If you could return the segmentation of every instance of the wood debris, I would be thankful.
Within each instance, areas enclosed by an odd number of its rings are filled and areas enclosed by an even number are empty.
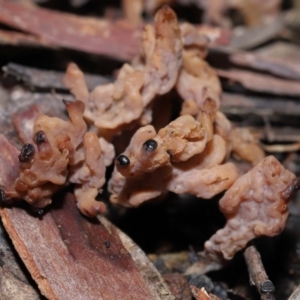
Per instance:
[[[36,300],[40,298],[38,292],[36,288],[32,286],[32,282],[29,277],[28,274],[21,264],[18,257],[11,247],[11,243],[8,239],[1,222],[0,227],[0,299],[18,299],[21,295],[23,300]]]
[[[261,93],[265,93],[277,95],[282,95],[291,96],[295,97],[300,95],[300,86],[298,81],[295,81],[280,79],[269,75],[259,74],[243,70],[233,69],[228,70],[217,70],[217,74],[222,78],[229,80],[229,85],[233,85],[234,83],[238,83],[248,90]]]
[[[248,67],[254,70],[265,71],[275,75],[281,77],[294,80],[300,80],[300,63],[296,60],[292,60],[285,58],[285,59],[265,57],[261,55],[253,53],[237,53],[230,54],[230,60],[235,64],[239,66]]]
[[[7,0],[0,0],[0,22],[6,25],[26,32],[37,37],[39,41],[43,41],[43,44],[49,44],[50,46],[63,47],[91,53],[109,56],[122,60],[131,60],[139,51],[139,46],[143,25],[136,25],[123,20],[115,21],[104,19],[98,19],[90,17],[81,17],[66,13],[56,12],[50,10],[44,9],[27,2],[23,3],[14,2]],[[228,42],[228,33],[225,31],[220,31],[220,36],[215,43],[223,44]],[[215,32],[214,28],[204,27],[206,31],[211,30]],[[18,16],[11,19],[11,15]]]
[[[48,71],[30,67],[17,64],[13,63],[10,63],[5,66],[1,67],[5,75],[6,76],[10,75],[15,77],[19,80],[21,80],[30,87],[34,88],[49,89],[49,90],[56,89],[61,91],[63,90],[67,90],[66,86],[63,83],[64,72],[52,71]],[[85,74],[85,80],[87,85],[89,89],[93,89],[96,86],[100,84],[105,84],[110,82],[110,78],[102,76],[89,74]]]
[[[261,297],[261,300],[274,300],[275,298],[274,296],[275,288],[273,284],[269,279],[266,273],[262,263],[260,255],[254,246],[250,246],[245,249],[244,255],[247,265],[249,273],[250,279],[250,283],[251,285],[255,285]]]
[[[39,8],[31,4],[22,4],[6,0],[1,0],[0,22],[5,24],[35,35],[53,45],[63,47],[76,49],[91,53],[114,56],[120,59],[130,59],[136,54],[136,50],[142,29],[123,21],[113,22],[104,19],[100,20],[87,17],[76,17],[70,14],[50,11],[50,10]],[[19,16],[16,18],[10,18],[11,15]],[[38,25],[43,23],[43,26]],[[120,49],[120,44],[123,47]]]

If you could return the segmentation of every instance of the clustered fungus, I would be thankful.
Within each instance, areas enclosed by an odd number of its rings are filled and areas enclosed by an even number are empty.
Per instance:
[[[277,159],[272,156],[268,156],[258,163],[255,167],[245,174],[238,178],[221,199],[219,203],[221,210],[227,219],[226,226],[215,233],[205,244],[205,251],[215,259],[220,256],[228,260],[233,258],[234,254],[239,250],[243,249],[249,241],[261,235],[272,236],[279,234],[284,229],[286,220],[288,215],[288,202],[293,192],[299,188],[299,183],[294,174],[284,168]]]
[[[130,143],[125,152],[116,158],[116,165],[112,177],[109,182],[109,189],[112,194],[111,199],[112,202],[128,206],[136,206],[145,201],[152,199],[154,194],[158,196],[165,192],[170,191],[180,194],[185,193],[193,194],[199,197],[208,199],[229,188],[238,177],[238,171],[233,163],[228,163],[222,164],[226,155],[226,143],[220,135],[214,135],[211,141],[207,142],[205,131],[199,122],[189,115],[185,115],[178,118],[165,127],[159,130],[157,134],[152,126],[148,125],[139,129],[133,136]],[[145,192],[143,182],[147,181],[146,186],[148,190]],[[151,147],[151,151],[145,146],[150,144],[156,147]],[[125,160],[126,164],[119,163]],[[159,179],[160,184],[156,183]]]
[[[205,253],[214,259],[230,259],[252,239],[260,235],[274,236],[282,231],[288,214],[287,205],[289,199],[298,186],[296,177],[271,156],[266,157],[257,140],[247,128],[234,128],[224,114],[219,111],[222,93],[221,85],[215,71],[205,60],[207,46],[213,37],[189,24],[179,25],[175,14],[170,8],[164,7],[157,12],[154,25],[146,25],[142,37],[141,54],[130,64],[126,63],[119,71],[116,79],[113,83],[97,86],[92,92],[88,91],[83,72],[72,62],[68,67],[64,82],[78,101],[65,103],[70,118],[68,122],[43,115],[36,120],[33,130],[33,144],[24,144],[19,157],[20,165],[20,175],[13,187],[3,187],[0,194],[1,200],[22,199],[37,207],[44,207],[50,203],[52,195],[61,187],[69,183],[75,183],[75,195],[79,209],[86,215],[94,216],[105,211],[105,203],[94,200],[105,182],[105,167],[114,162],[114,169],[108,184],[110,202],[127,207],[136,207],[147,201],[173,192],[179,194],[188,193],[206,200],[227,190],[220,201],[220,208],[227,219],[227,224],[205,243]],[[172,90],[176,90],[182,100],[180,115],[159,128],[153,126],[153,101],[164,101],[163,96]],[[135,130],[126,149],[115,158],[113,139],[122,139],[125,130]],[[254,168],[243,175],[229,158],[232,154],[251,163]],[[87,131],[86,120],[96,133]]]
[[[64,81],[76,98],[84,102],[86,106],[85,117],[107,136],[109,134],[118,132],[133,122],[143,125],[147,124],[151,122],[151,115],[147,112],[152,101],[156,95],[161,95],[166,93],[172,89],[177,79],[179,69],[181,64],[182,38],[175,13],[170,9],[166,7],[157,13],[155,20],[155,26],[150,25],[146,25],[142,37],[142,47],[140,56],[136,58],[131,65],[125,63],[119,71],[115,82],[110,84],[97,86],[94,90],[89,93],[84,80],[84,75],[74,63],[69,65]]]
[[[33,144],[28,143],[24,145],[19,156],[20,168],[20,176],[16,180],[13,187],[3,187],[1,190],[1,196],[2,202],[11,201],[15,199],[24,199],[30,204],[37,208],[43,208],[52,202],[51,198],[58,189],[70,182],[75,184],[75,196],[77,200],[77,204],[82,213],[89,216],[94,216],[105,211],[105,205],[101,202],[95,200],[99,190],[105,184],[105,164],[104,159],[105,153],[102,152],[101,143],[95,133],[87,132],[87,125],[83,119],[84,105],[81,101],[69,102],[71,101],[64,101],[70,120],[67,122],[58,118],[42,115],[35,122],[33,130]]]

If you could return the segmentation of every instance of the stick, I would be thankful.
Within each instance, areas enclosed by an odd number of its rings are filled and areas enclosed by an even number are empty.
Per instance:
[[[261,299],[262,300],[275,300],[274,294],[275,288],[273,284],[268,278],[261,260],[260,254],[254,246],[250,246],[245,249],[244,255],[248,269],[249,274],[250,278],[250,283],[251,285],[255,285],[260,295]]]

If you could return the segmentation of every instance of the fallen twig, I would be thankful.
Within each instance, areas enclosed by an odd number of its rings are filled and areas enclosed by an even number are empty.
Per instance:
[[[249,49],[260,45],[272,39],[278,35],[282,29],[284,25],[284,15],[280,15],[274,22],[258,26],[236,30],[233,33],[231,42],[230,47],[236,49]]]
[[[33,41],[36,45],[40,43],[58,47],[63,47],[80,51],[113,57],[113,58],[123,60],[130,60],[139,53],[140,40],[142,33],[143,24],[135,25],[125,20],[112,21],[107,19],[101,18],[83,17],[68,13],[56,12],[52,10],[41,8],[26,1],[25,4],[7,0],[0,0],[0,23],[23,31],[38,39]],[[221,30],[220,35],[215,41],[216,44],[223,45],[229,43],[229,35],[228,31]],[[204,32],[212,31],[214,36],[216,29],[207,26],[198,26]],[[28,40],[22,34],[22,39]],[[8,43],[11,39],[5,42]]]
[[[300,148],[300,142],[296,142],[298,143],[288,144],[280,144],[268,145],[262,144],[262,147],[268,152],[275,152],[279,153],[288,152],[294,152],[299,150]]]
[[[250,278],[250,283],[251,285],[255,285],[260,295],[261,299],[262,300],[274,300],[274,294],[275,288],[272,282],[269,280],[262,263],[260,255],[254,246],[250,246],[245,250],[244,255],[248,269],[249,274]]]
[[[295,97],[300,95],[300,91],[299,82],[291,80],[280,79],[270,75],[255,73],[243,70],[234,69],[224,70],[217,69],[217,75],[224,79],[227,79],[230,85],[233,83],[237,83],[246,89],[254,92],[265,93],[276,95],[282,95],[291,96]]]
[[[48,42],[39,37],[30,34],[18,32],[5,30],[0,29],[0,44],[8,45],[23,46],[40,47],[44,47],[53,48],[54,46],[49,44]]]
[[[31,87],[44,88],[51,89],[68,90],[68,88],[63,84],[62,80],[65,75],[65,72],[53,71],[43,70],[13,63],[9,63],[1,68],[5,74],[14,76],[18,79],[23,81]],[[85,80],[88,87],[91,90],[98,85],[103,84],[109,83],[111,80],[107,77],[101,76],[99,75],[85,74]]]
[[[293,62],[287,58],[283,59],[271,57],[266,57],[262,55],[254,53],[240,53],[236,52],[238,53],[233,53],[230,57],[231,62],[239,66],[247,67],[255,70],[262,71],[266,71],[277,76],[294,80],[300,80],[299,66],[299,62],[295,60]]]

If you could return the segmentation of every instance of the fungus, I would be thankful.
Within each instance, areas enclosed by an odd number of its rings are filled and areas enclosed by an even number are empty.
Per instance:
[[[68,66],[64,82],[77,99],[82,99],[86,104],[85,117],[93,123],[101,130],[105,131],[110,130],[113,132],[121,130],[123,127],[134,121],[139,121],[147,125],[151,120],[151,114],[147,113],[148,107],[155,96],[164,94],[171,90],[175,84],[181,63],[182,39],[178,25],[176,15],[169,7],[164,7],[157,12],[155,19],[155,26],[150,25],[146,25],[142,37],[142,44],[141,55],[134,60],[132,65],[126,64],[119,70],[117,78],[115,82],[111,84],[97,86],[87,97],[86,94],[87,90],[83,75],[77,66],[73,63]]]
[[[261,235],[270,236],[278,235],[284,228],[288,214],[288,203],[291,196],[299,187],[299,183],[295,175],[283,167],[278,160],[272,156],[268,156],[261,161],[251,170],[239,178],[234,183],[221,199],[219,203],[221,210],[227,219],[226,226],[215,233],[205,244],[205,252],[215,260],[232,259],[236,252],[244,248],[249,241]]]
[[[23,146],[19,156],[20,166],[19,170],[20,174],[12,187],[1,187],[1,202],[11,202],[23,199],[36,208],[43,208],[52,202],[51,198],[58,189],[69,182],[76,183],[75,196],[77,200],[77,204],[80,209],[85,215],[94,216],[98,213],[105,210],[104,204],[95,200],[99,190],[103,185],[105,181],[105,167],[99,139],[95,133],[87,132],[87,127],[83,119],[84,105],[81,101],[69,102],[71,101],[64,101],[69,115],[69,121],[67,122],[55,117],[49,117],[45,115],[40,116],[35,122],[33,130],[33,144],[28,143]]]
[[[204,129],[199,122],[190,116],[186,115],[178,118],[162,129],[156,134],[154,128],[150,125],[140,128],[133,136],[130,143],[125,152],[117,157],[115,169],[109,182],[109,190],[112,194],[111,201],[116,204],[120,204],[124,206],[136,206],[144,202],[164,194],[170,191],[181,194],[184,193],[190,193],[202,198],[209,199],[219,193],[229,188],[239,176],[237,169],[232,163],[222,164],[227,154],[226,142],[220,135],[214,135],[211,141],[206,144],[206,137]],[[120,164],[126,158],[125,162],[131,161],[124,166]],[[150,145],[151,151],[148,150]]]
[[[108,184],[111,203],[129,207],[135,207],[153,198],[162,197],[170,191],[179,194],[188,193],[204,199],[209,199],[222,192],[227,190],[220,202],[220,207],[228,221],[225,227],[217,232],[205,245],[206,253],[214,259],[231,259],[236,252],[244,247],[248,241],[261,234],[273,236],[283,229],[287,215],[287,202],[292,193],[298,188],[298,183],[294,175],[283,168],[274,157],[266,157],[257,140],[247,128],[232,128],[230,121],[219,111],[222,91],[220,81],[215,71],[205,60],[208,44],[219,35],[213,30],[208,33],[186,23],[179,26],[174,12],[169,7],[162,7],[155,16],[155,25],[146,25],[143,32],[141,54],[133,60],[131,64],[124,64],[120,70],[114,83],[98,86],[88,94],[83,74],[74,63],[69,65],[64,82],[75,96],[82,99],[87,106],[83,116],[98,128],[98,133],[104,134],[107,140],[115,139],[122,150],[120,154],[114,159],[115,167]],[[69,160],[74,159],[68,180],[79,185],[75,189],[80,209],[87,214],[93,214],[104,211],[102,206],[94,207],[89,201],[87,207],[83,207],[84,199],[90,199],[93,204],[97,187],[103,184],[104,166],[103,161],[91,162],[92,156],[101,157],[95,135],[90,136],[94,146],[75,146],[71,139],[62,134],[59,139],[63,141],[60,151],[66,150],[70,153]],[[164,100],[163,94],[170,99],[172,94],[167,93],[175,88],[183,101],[179,117],[170,122],[165,119],[152,121],[153,99],[157,103]],[[227,161],[231,154],[249,162],[255,167],[242,177],[233,163]],[[111,151],[107,150],[101,153],[107,159],[106,166],[112,160]],[[24,150],[24,164],[30,163],[31,153]],[[124,141],[128,139],[129,133],[134,133],[125,151]],[[42,143],[43,151],[47,152],[47,143]],[[46,138],[51,142],[51,135],[45,131]],[[102,139],[106,149],[109,149],[109,143]],[[0,195],[3,200],[6,195]],[[129,129],[125,134],[124,129]]]

